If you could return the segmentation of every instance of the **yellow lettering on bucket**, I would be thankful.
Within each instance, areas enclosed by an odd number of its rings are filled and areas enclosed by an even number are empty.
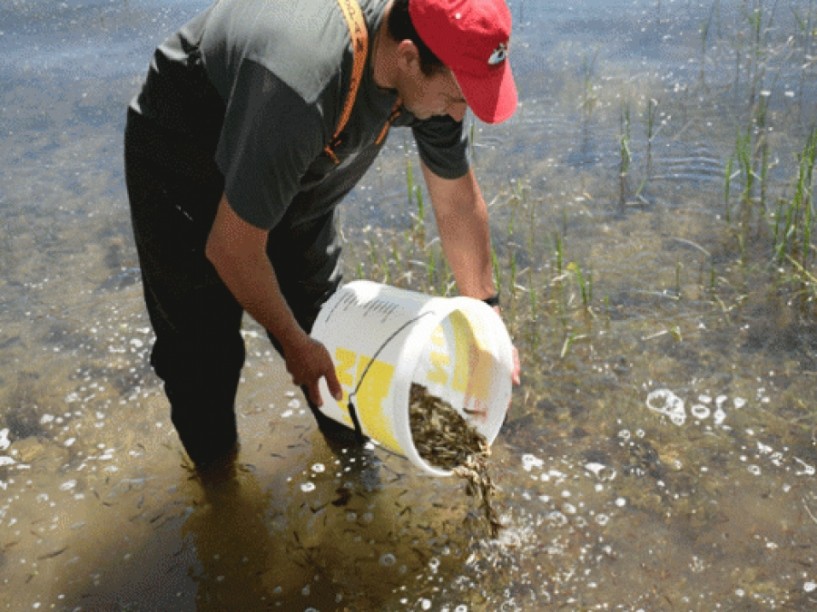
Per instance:
[[[471,346],[469,353],[469,360],[470,374],[466,392],[466,396],[485,401],[488,400],[492,378],[491,375],[493,367],[493,360],[488,352],[482,350],[476,346]]]
[[[335,351],[335,366],[336,374],[343,389],[342,407],[346,408],[342,415],[345,424],[351,428],[355,427],[348,411],[348,400],[349,392],[353,389],[355,382],[355,368],[358,357],[357,353],[350,350],[338,347]]]
[[[342,405],[345,409],[343,416],[344,422],[350,427],[354,426],[348,411],[349,394],[353,391],[361,376],[365,375],[362,383],[355,396],[354,401],[359,419],[368,436],[395,452],[401,453],[402,449],[395,437],[388,417],[383,414],[385,408],[383,404],[389,393],[395,368],[388,362],[377,360],[372,361],[370,356],[362,355],[348,349],[335,348],[335,368],[338,379],[343,388]]]
[[[443,385],[447,385],[449,377],[448,371],[451,361],[450,357],[446,349],[446,340],[442,326],[438,324],[435,328],[429,338],[432,347],[429,353],[429,370],[427,374],[427,378],[428,382]]]
[[[373,361],[369,367],[369,359],[362,355],[357,365],[361,374],[368,365],[368,370],[356,396],[357,400],[356,405],[361,423],[369,436],[394,452],[402,453],[403,449],[397,440],[392,429],[390,417],[383,413],[387,410],[383,403],[390,391],[395,368],[392,364],[378,360]]]
[[[467,385],[469,376],[468,361],[468,357],[469,341],[471,337],[468,322],[459,312],[455,312],[450,318],[454,339],[455,365],[451,384],[451,388],[458,392],[463,392]]]
[[[350,389],[354,384],[354,370],[357,359],[357,353],[350,350],[338,347],[335,351],[335,366],[336,374],[341,385]]]

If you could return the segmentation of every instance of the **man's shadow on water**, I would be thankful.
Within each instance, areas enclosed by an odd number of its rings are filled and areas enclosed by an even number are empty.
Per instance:
[[[311,452],[302,457],[305,473],[311,465],[337,462],[335,469],[344,475],[339,479],[328,472],[306,502],[298,493],[300,484],[313,481],[276,475],[269,486],[262,486],[252,466],[237,461],[213,472],[191,475],[192,482],[200,488],[201,495],[181,528],[181,536],[195,551],[196,563],[189,565],[188,574],[197,587],[195,598],[197,610],[256,610],[284,606],[289,603],[331,608],[335,606],[337,586],[327,579],[320,580],[321,564],[315,564],[313,556],[323,557],[336,529],[343,526],[347,504],[360,505],[362,496],[368,505],[379,488],[379,464],[371,449],[328,443],[329,448],[315,440]],[[322,519],[319,525],[314,520],[319,514]],[[353,563],[351,554],[346,563]]]

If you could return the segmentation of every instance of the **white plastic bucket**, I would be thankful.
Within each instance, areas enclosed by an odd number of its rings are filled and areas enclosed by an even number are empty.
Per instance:
[[[451,471],[432,466],[420,456],[413,441],[409,417],[409,396],[412,382],[425,386],[429,393],[450,403],[491,445],[499,432],[511,400],[513,349],[509,335],[499,315],[480,300],[464,297],[434,297],[361,279],[344,285],[324,304],[313,327],[312,335],[326,346],[334,360],[337,375],[345,393],[338,403],[331,396],[323,379],[320,388],[324,404],[321,409],[326,415],[350,428],[355,427],[349,408],[351,397],[362,433],[384,447],[405,457],[428,473],[439,476],[451,475]]]

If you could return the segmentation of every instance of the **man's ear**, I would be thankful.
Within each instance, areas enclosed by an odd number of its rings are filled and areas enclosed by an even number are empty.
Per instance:
[[[398,44],[397,51],[397,64],[401,72],[410,76],[421,73],[419,52],[417,46],[410,39],[404,39]]]

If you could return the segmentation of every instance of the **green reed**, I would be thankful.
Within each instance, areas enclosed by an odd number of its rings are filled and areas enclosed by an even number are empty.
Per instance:
[[[787,260],[793,263],[802,276],[807,279],[811,276],[811,267],[817,248],[813,242],[815,210],[814,193],[814,170],[817,159],[817,125],[811,129],[802,151],[797,156],[797,173],[791,198],[779,203],[775,221],[774,233],[776,262],[780,263]]]
[[[592,291],[593,287],[592,280],[592,273],[588,271],[587,273],[583,272],[578,263],[574,262],[569,262],[567,270],[572,273],[579,287],[582,305],[586,309],[590,308],[592,300]]]
[[[619,145],[620,158],[619,163],[619,204],[622,211],[626,205],[629,192],[628,179],[632,160],[631,145],[631,130],[630,107],[629,103],[625,103],[621,111]]]
[[[409,213],[412,219],[411,238],[417,247],[421,249],[425,248],[426,240],[426,211],[423,191],[421,185],[415,182],[413,167],[411,160],[407,156],[406,161],[406,175],[407,201],[410,207],[417,211]]]
[[[649,97],[647,104],[646,115],[646,177],[652,176],[652,148],[655,137],[657,133],[656,126],[656,122],[658,115],[658,100]]]
[[[591,57],[583,56],[581,71],[582,73],[582,90],[580,108],[582,112],[583,119],[586,124],[590,118],[595,108],[599,101],[598,97],[595,93],[593,80],[595,72],[595,65],[599,51],[597,49]]]

